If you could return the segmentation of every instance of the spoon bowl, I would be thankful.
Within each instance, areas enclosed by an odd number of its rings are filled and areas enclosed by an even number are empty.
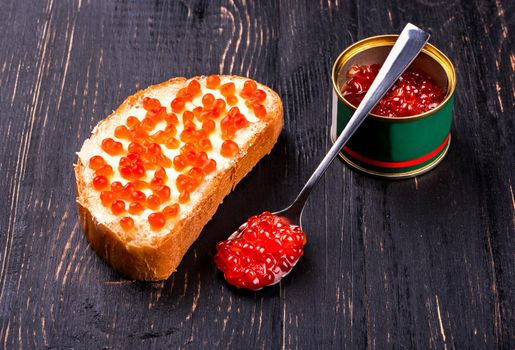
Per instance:
[[[274,217],[284,222],[284,225],[288,225],[292,228],[300,228],[300,223],[291,220],[300,219],[300,215],[296,213],[289,207],[281,211],[272,213],[271,213]],[[292,270],[294,266],[298,263],[302,254],[297,256],[293,259],[288,259],[288,270],[286,271],[279,269],[274,270],[274,278],[271,282],[266,284],[266,286],[270,286],[279,283],[281,279],[288,275]],[[241,238],[245,232],[248,226],[248,222],[245,222],[234,232],[230,235],[226,241],[236,240]],[[257,288],[252,288],[252,290],[257,291],[263,288],[265,286],[261,286]]]

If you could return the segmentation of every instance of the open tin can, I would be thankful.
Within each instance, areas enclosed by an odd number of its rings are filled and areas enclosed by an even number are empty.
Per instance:
[[[430,76],[439,87],[446,90],[446,96],[438,106],[422,114],[404,117],[388,117],[370,114],[339,154],[349,166],[366,173],[381,177],[398,179],[412,177],[429,171],[442,161],[448,150],[451,138],[450,133],[456,77],[455,71],[451,62],[444,54],[428,42],[411,65],[415,69],[423,72]],[[357,108],[343,97],[341,89],[347,80],[346,74],[352,65],[361,65],[382,64],[399,35],[381,35],[362,40],[352,45],[342,52],[336,60],[332,72],[333,96],[331,136],[333,143],[342,131]]]

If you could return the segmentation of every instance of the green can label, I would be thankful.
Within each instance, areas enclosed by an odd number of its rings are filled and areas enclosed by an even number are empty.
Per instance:
[[[367,173],[379,176],[394,178],[403,178],[415,176],[431,169],[443,159],[449,147],[453,100],[451,97],[446,104],[430,115],[420,118],[379,118],[369,115],[347,144],[341,151],[341,156],[350,166]],[[355,111],[340,100],[337,94],[333,91],[331,136],[333,143],[346,125]]]

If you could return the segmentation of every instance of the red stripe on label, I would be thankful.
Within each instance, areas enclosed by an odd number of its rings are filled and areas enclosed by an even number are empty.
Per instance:
[[[441,145],[431,152],[421,157],[412,160],[397,162],[389,162],[381,161],[370,159],[359,154],[351,150],[349,147],[346,146],[342,149],[352,157],[362,162],[373,166],[385,168],[402,168],[414,166],[421,164],[437,155],[441,151],[443,150],[449,140],[450,135],[449,133]]]

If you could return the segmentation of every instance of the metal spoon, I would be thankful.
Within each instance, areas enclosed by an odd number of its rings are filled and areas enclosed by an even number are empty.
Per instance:
[[[302,189],[292,204],[284,209],[272,214],[284,218],[292,225],[302,227],[301,219],[303,210],[310,193],[342,148],[349,140],[354,133],[379,101],[411,63],[422,49],[428,40],[430,35],[412,24],[408,23],[404,28],[382,66],[377,76],[346,126],[334,144],[320,163]],[[241,235],[246,226],[246,222],[238,228],[228,239],[236,239]],[[276,284],[290,272],[282,275],[271,284]]]

